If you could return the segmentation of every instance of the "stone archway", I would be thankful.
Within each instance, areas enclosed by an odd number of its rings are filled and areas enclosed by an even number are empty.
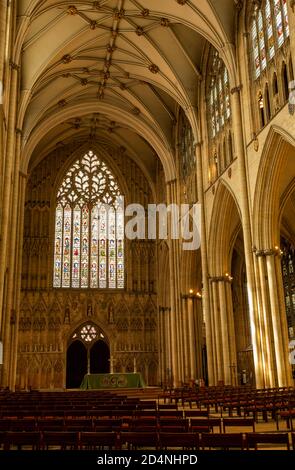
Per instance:
[[[72,342],[69,346],[67,350],[66,385],[66,388],[79,388],[84,376],[87,372],[87,349],[80,339]]]
[[[90,373],[96,374],[99,373],[110,373],[110,350],[108,345],[105,341],[99,340],[92,345],[90,352]]]
[[[66,371],[66,388],[79,388],[85,375],[92,373],[110,373],[110,351],[109,342],[105,334],[102,329],[92,322],[89,321],[81,325],[72,333],[68,343],[67,354],[66,358],[67,362]]]

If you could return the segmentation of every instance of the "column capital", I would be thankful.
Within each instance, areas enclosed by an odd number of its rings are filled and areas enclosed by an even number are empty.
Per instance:
[[[194,142],[194,150],[196,153],[196,150],[201,148],[203,144],[203,141],[198,141],[200,142]]]
[[[254,252],[257,258],[261,257],[276,256],[281,256],[282,253],[281,252],[280,248],[276,246],[275,248],[258,249],[257,250],[255,246],[253,249],[253,254]]]
[[[17,64],[11,60],[10,59],[9,64],[10,68],[13,70],[19,71],[20,69],[20,65]]]
[[[212,283],[226,282],[231,283],[233,282],[233,277],[232,277],[229,275],[225,275],[223,276],[213,276],[209,277],[209,282]]]
[[[231,94],[234,95],[236,93],[240,93],[242,91],[243,85],[241,84],[231,89]]]

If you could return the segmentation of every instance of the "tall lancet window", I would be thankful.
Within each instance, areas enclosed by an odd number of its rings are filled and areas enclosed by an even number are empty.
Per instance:
[[[123,199],[117,182],[112,173],[104,162],[99,159],[93,152],[90,151],[75,162],[67,173],[57,193],[55,219],[54,269],[53,284],[54,288],[75,288],[120,289],[124,288],[124,214]]]

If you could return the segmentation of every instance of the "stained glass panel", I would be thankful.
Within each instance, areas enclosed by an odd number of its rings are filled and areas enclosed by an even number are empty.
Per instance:
[[[210,83],[208,98],[208,115],[211,133],[213,138],[223,129],[227,121],[230,117],[231,112],[229,88],[229,76],[225,64],[219,57],[218,53],[215,50],[212,54],[211,68],[210,73],[212,77]]]
[[[90,288],[98,288],[98,240],[99,236],[98,232],[99,216],[98,206],[96,205],[92,210],[91,219],[92,217],[91,226],[91,253],[90,276]]]
[[[283,43],[284,41],[283,22],[282,13],[281,0],[274,0],[274,1],[275,21],[277,33],[277,38],[279,48]]]
[[[252,25],[252,33],[253,49],[254,53],[255,71],[255,77],[258,78],[261,72],[260,67],[259,45],[258,38],[258,33],[257,28],[256,19],[254,19]]]
[[[269,58],[271,59],[274,57],[275,53],[274,37],[273,30],[272,18],[271,11],[270,2],[271,1],[267,0],[265,6],[265,12],[266,22],[267,34],[268,50]]]
[[[72,212],[71,208],[68,203],[64,209],[64,217],[63,240],[63,270],[62,283],[62,287],[70,287],[71,273],[70,267],[71,265],[71,232]]]
[[[108,258],[109,272],[109,288],[116,288],[116,216],[114,208],[110,208],[108,214],[108,240],[109,248],[108,252],[109,260]]]
[[[266,50],[264,34],[263,18],[262,13],[263,12],[259,11],[258,16],[258,27],[259,45],[260,55],[261,69],[263,70],[265,69],[267,64],[266,55]]]
[[[89,260],[89,210],[88,206],[84,206],[82,210],[82,229],[81,236],[82,240],[81,261],[81,287],[88,288]]]
[[[54,276],[53,287],[61,287],[61,282],[62,260],[62,239],[63,217],[63,209],[60,203],[56,208],[55,231],[55,237],[54,260]]]
[[[288,10],[287,4],[287,0],[282,0],[283,2],[283,18],[284,22],[285,30],[286,37],[288,37],[290,32],[289,27]]]
[[[124,286],[124,213],[123,209],[119,207],[117,210],[116,219],[117,217],[117,223],[116,221],[117,229],[116,237],[117,239],[117,287],[119,288],[123,288]]]
[[[72,287],[80,287],[80,245],[81,241],[80,237],[81,233],[81,210],[79,205],[75,207],[73,214],[73,245],[72,268]]]
[[[106,288],[107,286],[107,250],[107,214],[105,205],[103,204],[100,209],[99,237],[99,288]]]

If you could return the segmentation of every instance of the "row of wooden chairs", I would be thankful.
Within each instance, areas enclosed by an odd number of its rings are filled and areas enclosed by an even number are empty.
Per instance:
[[[74,418],[68,419],[51,417],[46,419],[42,418],[37,419],[33,418],[17,419],[0,419],[0,431],[41,431],[45,430],[58,431],[84,431],[101,430],[110,431],[125,428],[143,430],[153,429],[170,428],[175,430],[194,431],[202,429],[204,431],[213,431],[215,427],[218,428],[220,433],[228,431],[228,428],[237,427],[250,428],[255,433],[255,422],[253,418],[217,418],[205,416],[197,417],[192,412],[188,412],[185,418],[178,416],[169,416],[155,415],[126,417],[126,419],[120,419]]]
[[[18,432],[7,432],[5,433],[0,433],[0,445],[5,450],[73,450],[77,449],[86,450],[118,450],[124,448],[131,450],[143,449],[188,449],[193,450],[218,449],[229,450],[233,449],[242,450],[260,449],[262,444],[264,449],[270,448],[274,449],[278,446],[286,450],[291,450],[288,433],[249,433],[245,434],[241,433],[222,434],[196,433],[165,433],[161,432],[141,433],[127,432],[123,433],[107,432],[83,432],[79,433],[73,432],[30,432],[26,433]],[[295,451],[295,433],[292,433],[292,447]]]

